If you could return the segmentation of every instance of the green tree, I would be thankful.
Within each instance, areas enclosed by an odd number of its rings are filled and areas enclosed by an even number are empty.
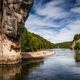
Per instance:
[[[80,34],[76,34],[74,37],[74,40],[79,40],[80,38]]]
[[[80,49],[80,42],[78,42],[77,44],[76,42],[75,49]]]
[[[20,23],[18,26],[18,32],[20,33],[19,37],[20,36],[21,50],[24,52],[35,51],[43,49],[53,48],[54,44],[48,41],[42,37],[36,34],[29,32],[28,31],[23,25],[23,24]]]

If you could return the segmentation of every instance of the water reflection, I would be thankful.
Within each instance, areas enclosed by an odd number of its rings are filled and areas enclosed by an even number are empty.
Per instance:
[[[9,66],[11,65],[7,66],[3,65],[5,66],[1,65],[0,65],[0,80],[14,80],[14,79],[16,75],[20,75],[21,73],[21,66],[19,65]]]
[[[17,78],[14,80],[28,80],[28,77],[30,73],[42,64],[43,64],[43,59],[39,59],[37,60],[31,60],[23,61],[21,65],[22,65],[21,71],[21,75],[15,77]]]
[[[22,63],[14,66],[0,66],[0,80],[80,80],[80,53],[79,49],[78,51],[75,51],[67,49],[55,49],[53,50],[57,53],[55,55],[51,56],[48,57],[44,59],[30,60],[22,61]]]
[[[75,60],[76,62],[80,62],[80,50],[76,50],[75,53]]]
[[[23,64],[20,64],[12,66],[2,66],[1,64],[0,69],[0,80],[24,80],[28,77],[26,76],[29,76],[29,74],[31,71],[39,66],[41,65],[39,64],[43,64],[43,60],[42,59],[40,60],[36,60],[32,61],[34,60],[28,60],[21,63]]]

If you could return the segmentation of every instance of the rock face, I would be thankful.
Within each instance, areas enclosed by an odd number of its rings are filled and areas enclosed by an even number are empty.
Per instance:
[[[76,44],[79,43],[80,43],[80,39],[73,41],[72,46],[71,44],[71,49],[75,49]]]
[[[21,57],[20,52],[21,54],[19,40],[18,34],[19,36],[18,28],[18,24],[20,23],[24,23],[27,18],[32,5],[32,0],[0,0],[0,63],[3,64],[11,64],[16,63],[20,61]]]

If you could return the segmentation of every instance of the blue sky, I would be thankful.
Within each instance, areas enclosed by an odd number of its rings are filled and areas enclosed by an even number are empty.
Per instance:
[[[26,26],[28,30],[41,36],[54,43],[62,42],[66,41],[70,41],[73,40],[73,36],[78,33],[80,33],[80,0],[34,0],[34,3],[30,13],[29,17],[26,22],[25,25]]]

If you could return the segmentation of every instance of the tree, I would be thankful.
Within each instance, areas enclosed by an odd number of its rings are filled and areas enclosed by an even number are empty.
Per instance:
[[[80,49],[80,42],[78,42],[77,44],[76,42],[75,49]]]
[[[80,38],[80,34],[76,34],[74,37],[74,40],[79,40]]]
[[[20,36],[19,34],[20,37],[21,49],[23,52],[35,51],[43,49],[53,48],[54,44],[48,41],[42,37],[36,34],[29,32],[28,31],[23,25],[23,24],[20,23],[18,26],[19,30],[18,32],[20,32]]]

